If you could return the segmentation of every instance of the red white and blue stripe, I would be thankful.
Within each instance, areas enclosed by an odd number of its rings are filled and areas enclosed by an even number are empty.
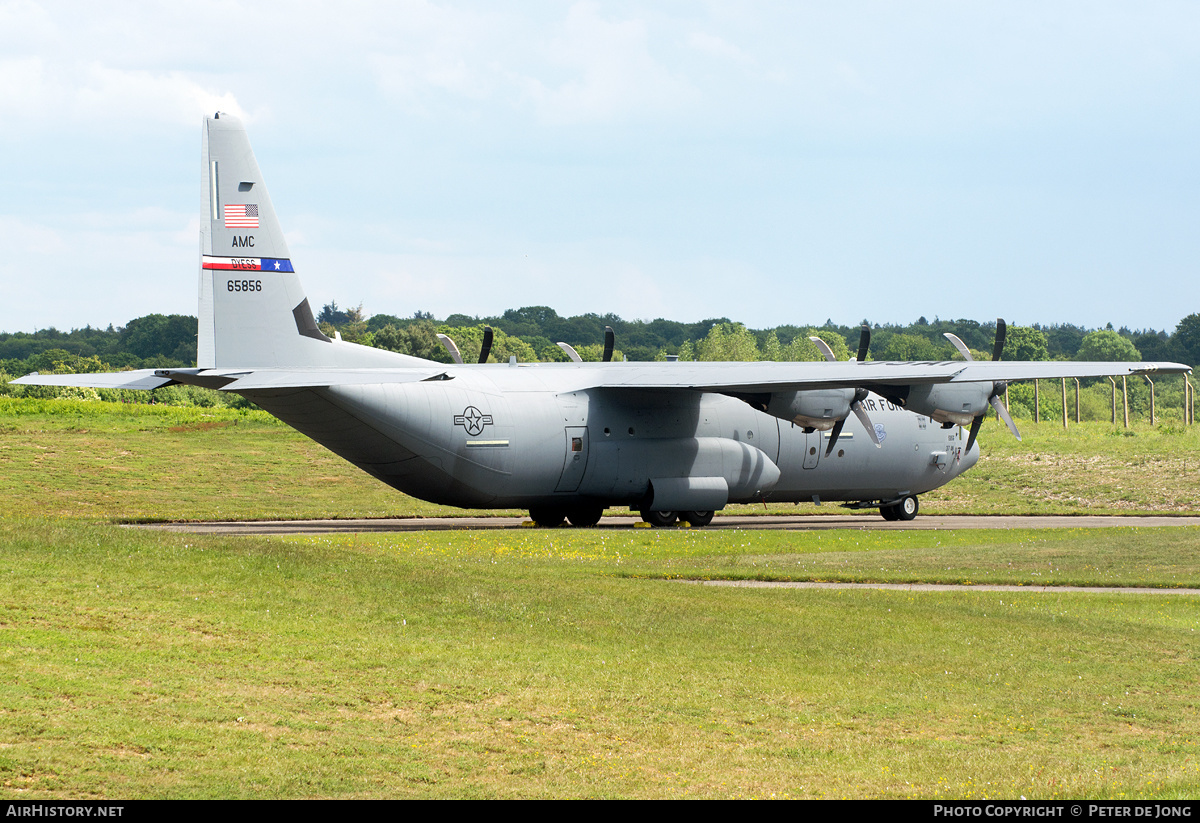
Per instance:
[[[218,257],[206,255],[202,257],[202,269],[207,270],[230,271],[294,272],[290,259],[266,258]]]

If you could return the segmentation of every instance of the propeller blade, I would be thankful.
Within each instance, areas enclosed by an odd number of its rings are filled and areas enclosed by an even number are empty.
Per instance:
[[[860,401],[855,401],[851,407],[853,411],[877,448],[881,448],[881,443],[874,425],[870,419]]]
[[[1016,426],[1007,409],[1001,400],[999,395],[1002,390],[1001,388],[989,397],[989,401],[998,414],[1018,441],[1022,439]],[[978,420],[982,418],[975,418]]]
[[[494,333],[491,327],[485,327],[480,355],[478,361],[479,364],[486,363],[491,351],[494,338]]]
[[[1006,323],[1002,318],[998,318],[996,336],[993,355],[993,361],[1000,361],[1006,338]]]
[[[865,362],[867,357],[871,335],[870,327],[864,323],[861,328],[860,340],[857,358],[857,362]]]
[[[969,433],[969,435],[965,453],[969,453],[976,440],[979,431],[983,422],[984,416],[981,414],[973,419]]]
[[[604,337],[604,349],[602,358],[603,362],[610,362],[612,359],[615,341],[615,333],[611,326],[605,326]]]
[[[822,338],[815,336],[810,336],[808,339],[815,345],[824,357],[827,362],[834,362],[836,358],[829,346]]]
[[[569,357],[572,362],[580,363],[583,362],[581,357],[574,348],[567,343],[563,342],[558,342],[556,345]]]
[[[456,364],[462,365],[463,362],[461,353],[454,341],[448,336],[437,332],[436,336]]]
[[[968,361],[973,361],[974,359],[967,347],[959,337],[950,332],[946,332],[942,335],[948,339],[960,354]]]
[[[830,433],[829,441],[825,454],[826,458],[831,454],[835,446],[845,422],[845,417],[836,421]]]

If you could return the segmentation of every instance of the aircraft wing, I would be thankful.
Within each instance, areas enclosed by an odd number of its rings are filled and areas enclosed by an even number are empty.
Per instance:
[[[930,362],[849,361],[845,362],[721,362],[654,364],[594,364],[596,388],[687,389],[701,391],[749,393],[794,391],[872,386],[1009,381],[1058,378],[1124,376],[1159,373],[1171,374],[1191,372],[1190,366],[1175,363],[1043,361],[952,361]]]

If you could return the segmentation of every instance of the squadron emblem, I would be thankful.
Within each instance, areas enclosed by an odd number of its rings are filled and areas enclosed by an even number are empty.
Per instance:
[[[469,435],[476,436],[483,432],[484,427],[493,423],[492,415],[484,414],[474,406],[468,406],[461,415],[455,415],[453,421],[456,426],[461,425]]]

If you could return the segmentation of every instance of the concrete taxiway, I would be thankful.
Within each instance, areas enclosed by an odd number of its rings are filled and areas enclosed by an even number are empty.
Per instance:
[[[785,530],[799,531],[840,529],[893,530],[1004,529],[1031,528],[1103,528],[1126,527],[1149,528],[1200,526],[1200,516],[960,516],[922,515],[909,522],[889,522],[875,515],[739,515],[717,516],[706,529]],[[533,527],[527,517],[468,517],[322,520],[222,521],[137,524],[141,527],[189,533],[275,535],[305,535],[335,533],[376,533],[476,529],[513,529]],[[604,517],[596,528],[620,529],[645,526],[637,516]]]

